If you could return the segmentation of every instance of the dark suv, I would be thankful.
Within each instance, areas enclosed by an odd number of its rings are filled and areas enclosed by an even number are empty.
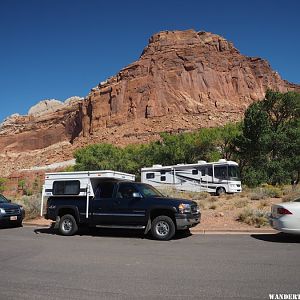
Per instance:
[[[24,208],[20,205],[12,203],[7,198],[0,194],[0,225],[10,225],[21,226],[24,218],[25,214]]]

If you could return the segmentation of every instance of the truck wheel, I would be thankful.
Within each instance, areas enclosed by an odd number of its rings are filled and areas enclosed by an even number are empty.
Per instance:
[[[73,235],[77,232],[78,228],[78,226],[75,219],[72,215],[68,214],[66,215],[65,215],[60,218],[59,227],[59,231],[62,235],[69,236]]]
[[[151,232],[154,238],[159,240],[163,240],[166,241],[171,239],[175,234],[175,226],[173,221],[170,217],[166,216],[157,216],[152,222],[151,228]]]
[[[226,193],[226,191],[224,187],[219,187],[218,189],[217,187],[216,194],[218,196],[222,195]]]

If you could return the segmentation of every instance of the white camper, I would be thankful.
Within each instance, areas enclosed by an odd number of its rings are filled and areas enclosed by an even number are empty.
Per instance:
[[[238,164],[233,161],[228,161],[224,159],[220,159],[219,161],[215,162],[198,161],[196,164],[179,164],[170,166],[154,165],[152,167],[142,168],[141,171],[141,181],[152,185],[156,187],[170,186],[180,190],[199,192],[203,192],[203,191],[219,195],[223,193],[236,193],[242,191],[240,175]]]
[[[96,188],[101,180],[108,179],[122,180],[135,181],[135,175],[130,174],[126,173],[113,171],[109,170],[103,170],[99,171],[89,171],[69,172],[65,172],[45,173],[45,183],[43,186],[42,195],[41,212],[41,216],[43,215],[45,198],[46,199],[49,197],[61,197],[61,196],[73,198],[75,197],[84,196],[87,198],[87,202],[86,217],[88,218],[88,202],[89,197],[94,195]]]

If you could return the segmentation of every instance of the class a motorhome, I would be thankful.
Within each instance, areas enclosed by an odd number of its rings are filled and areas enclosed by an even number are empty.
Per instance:
[[[67,172],[63,172],[45,173],[45,182],[43,186],[42,194],[41,213],[41,217],[43,214],[45,201],[50,197],[68,197],[72,198],[77,197],[86,197],[87,201],[86,208],[86,216],[88,219],[88,212],[89,198],[95,196],[96,189],[98,185],[102,180],[111,179],[116,180],[120,180],[135,181],[135,175],[130,174],[126,173],[109,170],[103,170],[99,171],[87,171]]]
[[[205,192],[214,193],[218,195],[225,193],[236,193],[242,191],[240,175],[238,164],[233,161],[228,161],[224,159],[220,159],[219,161],[215,162],[198,161],[196,164],[179,164],[170,166],[154,165],[152,167],[142,168],[141,171],[141,181],[152,185],[158,187],[170,186],[182,191]]]

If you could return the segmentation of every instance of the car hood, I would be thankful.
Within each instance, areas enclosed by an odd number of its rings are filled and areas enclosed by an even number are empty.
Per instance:
[[[20,205],[12,203],[0,203],[0,208],[7,209],[15,209],[20,208]]]

